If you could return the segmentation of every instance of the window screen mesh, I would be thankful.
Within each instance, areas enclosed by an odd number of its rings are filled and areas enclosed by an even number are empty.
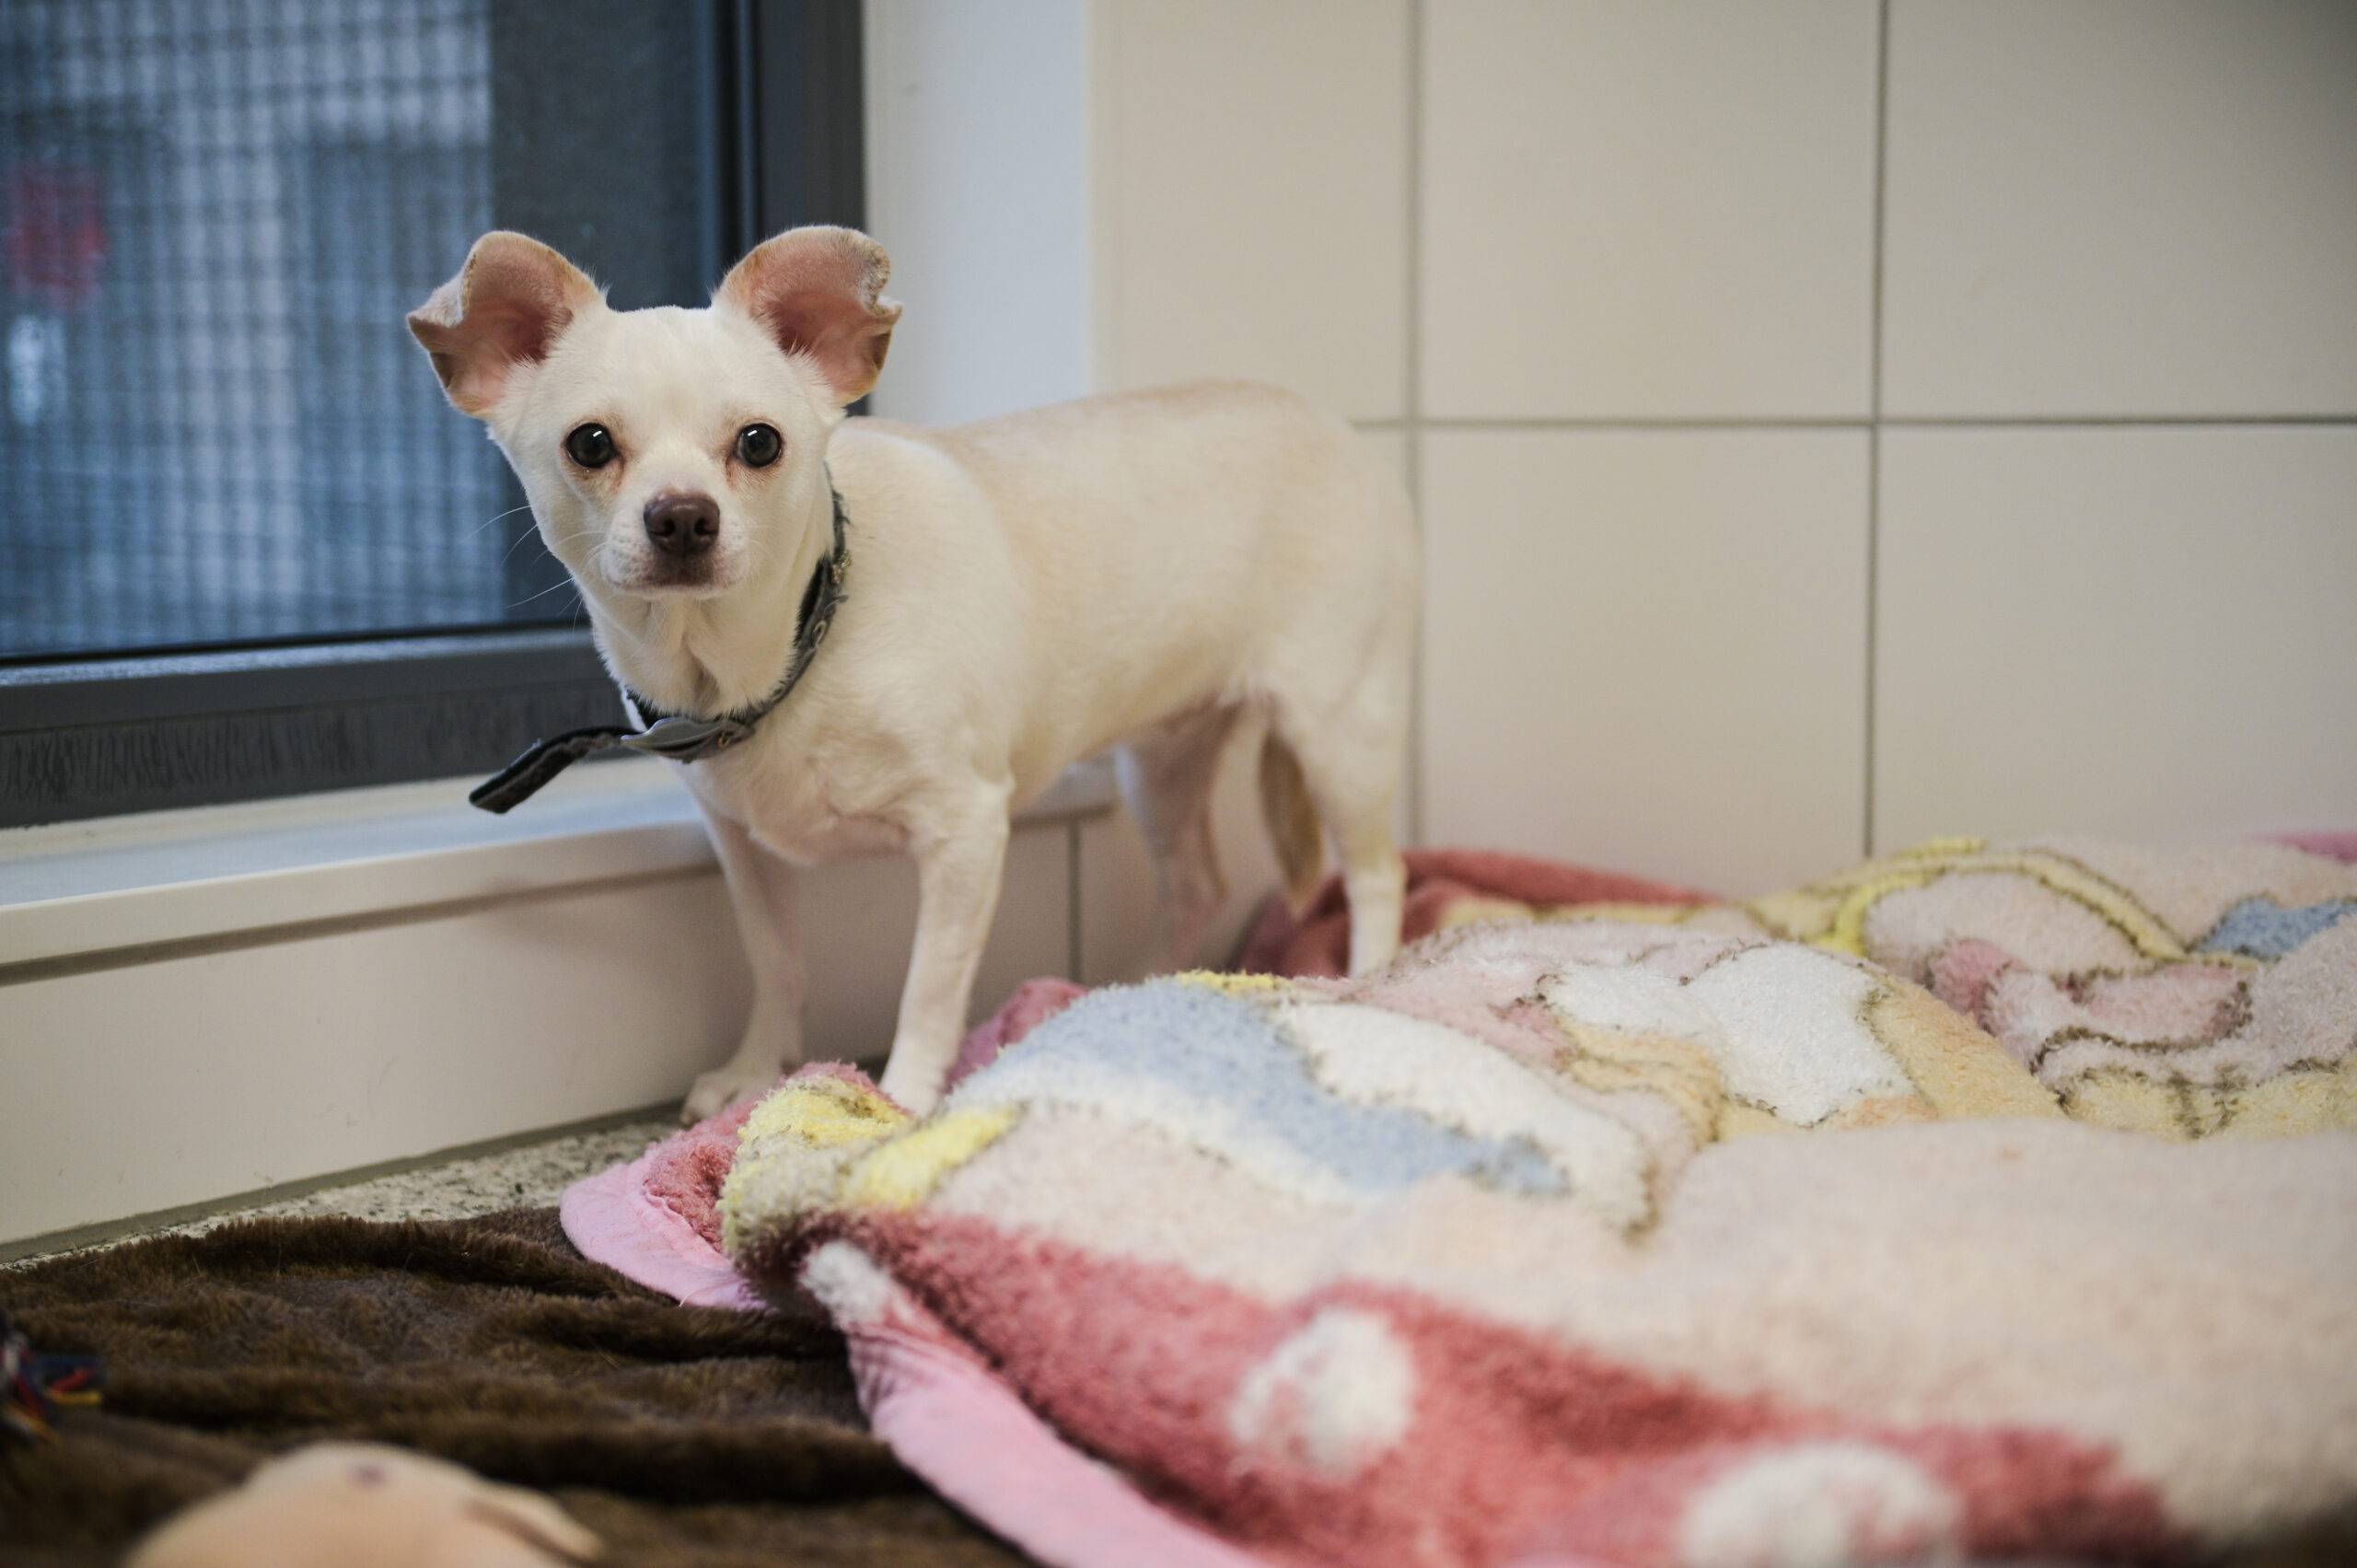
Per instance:
[[[691,6],[513,0],[0,0],[0,657],[572,619],[571,590],[538,545],[505,464],[478,424],[449,411],[401,319],[458,267],[473,238],[502,222],[537,231],[616,285],[617,305],[691,300],[713,259],[700,154],[711,145]],[[613,267],[595,251],[621,212],[647,219]],[[567,76],[573,54],[644,89],[620,96]]]

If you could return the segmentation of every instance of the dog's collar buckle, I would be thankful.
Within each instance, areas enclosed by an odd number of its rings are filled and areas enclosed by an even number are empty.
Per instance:
[[[807,671],[844,598],[843,582],[848,562],[847,522],[842,498],[829,476],[833,530],[832,549],[814,572],[804,597],[795,646],[782,679],[765,700],[747,709],[712,718],[665,714],[626,687],[624,692],[644,727],[599,726],[575,730],[538,743],[469,795],[470,805],[502,814],[530,796],[575,761],[617,746],[684,763],[704,761],[750,738],[762,719],[784,701]]]
[[[632,749],[682,762],[702,761],[750,736],[754,726],[731,717],[709,720],[676,716],[663,717],[642,733],[621,737],[618,744]]]

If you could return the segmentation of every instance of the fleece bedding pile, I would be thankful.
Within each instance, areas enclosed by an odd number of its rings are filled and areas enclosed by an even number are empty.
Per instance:
[[[1614,1564],[2189,1560],[2345,1521],[2357,1501],[2357,871],[2330,855],[2254,842],[2165,851],[2084,842],[1998,845],[1952,841],[1740,905],[1665,897],[1517,908],[1469,893],[1390,969],[1363,980],[1202,974],[1094,992],[1035,981],[979,1038],[976,1064],[930,1118],[910,1119],[851,1068],[817,1068],[570,1196],[566,1224],[586,1251],[702,1299],[819,1299],[846,1333],[869,1418],[902,1460],[981,1520],[1049,1563]]]

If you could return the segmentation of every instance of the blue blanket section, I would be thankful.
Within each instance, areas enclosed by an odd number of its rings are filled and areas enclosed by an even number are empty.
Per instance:
[[[2247,899],[2234,906],[2203,940],[2198,951],[2205,953],[2235,953],[2264,960],[2279,960],[2316,935],[2357,911],[2357,899],[2342,899],[2288,910],[2268,897]]]
[[[1362,1104],[1339,1098],[1316,1083],[1301,1051],[1284,1039],[1268,1010],[1197,985],[1163,981],[1095,991],[1044,1024],[958,1091],[952,1101],[973,1104],[1016,1100],[1089,1105],[1118,1116],[1123,1109],[1090,1089],[1109,1076],[1146,1103],[1206,1109],[1241,1143],[1269,1143],[1368,1198],[1401,1190],[1430,1177],[1457,1171],[1504,1191],[1536,1196],[1565,1193],[1570,1181],[1529,1140],[1478,1138],[1396,1106]]]

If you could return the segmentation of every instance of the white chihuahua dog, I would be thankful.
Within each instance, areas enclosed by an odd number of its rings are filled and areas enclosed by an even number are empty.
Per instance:
[[[1338,847],[1353,917],[1352,972],[1384,964],[1397,948],[1404,889],[1392,825],[1403,766],[1419,579],[1418,548],[1404,490],[1346,425],[1275,389],[1231,383],[1091,398],[940,431],[842,415],[877,379],[900,307],[881,296],[889,262],[875,241],[849,229],[807,226],[770,238],[730,271],[707,309],[610,310],[591,280],[551,249],[516,233],[490,233],[409,321],[456,407],[484,421],[523,482],[542,536],[579,585],[598,649],[647,731],[587,730],[537,748],[476,796],[504,810],[578,754],[618,742],[674,758],[708,819],[755,980],[751,1013],[736,1056],[697,1080],[682,1114],[698,1119],[770,1084],[801,1052],[802,993],[791,865],[880,849],[910,853],[919,867],[920,916],[882,1089],[915,1114],[934,1107],[958,1051],[1000,883],[1011,814],[1083,755],[1119,744],[1121,783],[1158,868],[1165,955],[1182,964],[1225,894],[1210,836],[1209,796],[1223,744],[1244,710],[1265,714],[1261,795],[1290,895],[1299,903],[1322,876],[1324,825]]]

